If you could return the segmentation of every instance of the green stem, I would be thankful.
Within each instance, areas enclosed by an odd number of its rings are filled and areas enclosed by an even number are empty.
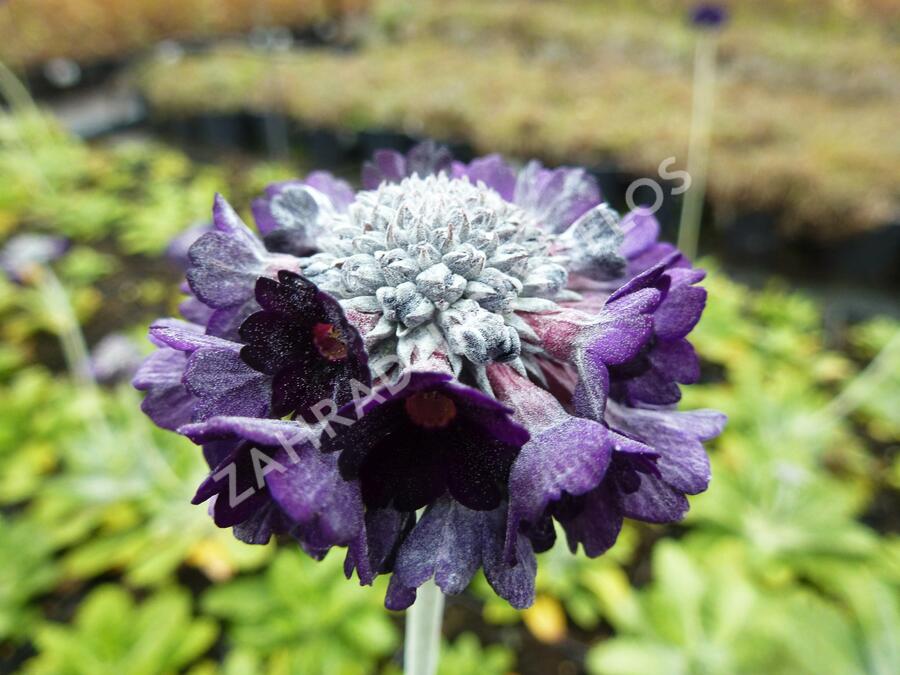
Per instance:
[[[0,60],[0,93],[14,112],[21,113],[29,112],[34,113],[38,112],[36,104],[25,86],[13,72]]]
[[[104,452],[111,447],[112,431],[103,409],[99,389],[93,374],[89,353],[83,334],[67,293],[57,277],[49,267],[43,267],[36,276],[36,286],[48,311],[54,320],[57,334],[69,372],[78,389],[78,393],[87,403],[89,430],[97,435],[98,445],[94,450],[98,452]]]
[[[691,178],[691,186],[684,196],[678,240],[678,248],[689,258],[694,258],[697,253],[703,206],[706,192],[713,117],[713,107],[715,95],[716,71],[717,35],[711,31],[702,31],[698,38],[695,55],[693,98],[687,170]]]
[[[36,287],[55,322],[57,334],[70,375],[80,394],[87,402],[89,431],[96,440],[92,451],[96,453],[114,452],[121,448],[121,443],[117,443],[111,426],[105,413],[99,387],[93,373],[89,351],[82,331],[68,294],[60,281],[49,267],[43,267],[36,276]],[[141,457],[160,484],[170,488],[180,486],[180,481],[147,432],[146,421],[141,417],[139,425],[145,443]]]
[[[893,360],[894,352],[900,350],[900,331],[897,331],[894,335],[869,364],[836,396],[820,412],[822,418],[828,420],[834,420],[846,417],[852,413],[865,402],[869,394],[874,393],[885,377],[889,375]]]
[[[441,629],[444,601],[444,595],[433,581],[429,580],[418,589],[416,602],[407,610],[406,619],[404,655],[404,675],[434,675],[437,668],[441,636]]]

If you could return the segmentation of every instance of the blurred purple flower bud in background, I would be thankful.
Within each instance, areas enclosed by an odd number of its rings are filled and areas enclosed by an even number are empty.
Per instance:
[[[0,252],[0,268],[13,283],[26,284],[39,268],[62,256],[67,249],[69,244],[65,239],[45,235],[29,234],[20,234],[8,240]]]

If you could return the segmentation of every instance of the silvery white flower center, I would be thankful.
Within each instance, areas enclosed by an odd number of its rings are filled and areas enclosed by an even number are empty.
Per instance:
[[[513,312],[518,309],[551,309],[555,300],[574,296],[565,289],[568,278],[567,266],[574,246],[569,233],[554,235],[542,229],[525,210],[508,202],[484,184],[440,176],[408,177],[398,184],[384,183],[375,190],[359,192],[346,214],[319,208],[317,223],[319,253],[300,260],[303,273],[319,287],[339,298],[346,308],[382,315],[377,327],[367,337],[367,343],[386,342],[381,350],[394,351],[402,360],[423,359],[437,351],[449,357],[458,373],[461,356],[477,366],[496,361],[518,363],[522,339],[528,339],[530,330]]]

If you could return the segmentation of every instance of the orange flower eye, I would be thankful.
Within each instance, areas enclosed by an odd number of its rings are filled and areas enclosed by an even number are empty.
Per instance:
[[[341,332],[332,324],[322,323],[314,324],[313,331],[313,341],[318,351],[323,357],[332,362],[341,361],[347,358],[348,354],[348,347]]]
[[[446,427],[457,415],[456,405],[452,399],[437,392],[432,391],[416,393],[407,398],[404,403],[406,411],[413,423],[427,429],[436,429]]]

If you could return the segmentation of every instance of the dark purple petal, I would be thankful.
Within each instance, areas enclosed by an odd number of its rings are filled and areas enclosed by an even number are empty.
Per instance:
[[[404,586],[400,583],[396,577],[392,576],[389,583],[385,599],[385,607],[390,610],[395,611],[402,611],[407,609],[414,604],[417,596],[417,589]]]
[[[295,413],[303,415],[313,406],[328,398],[339,406],[351,399],[353,382],[367,386],[370,382],[367,356],[361,336],[347,320],[340,306],[334,298],[318,290],[314,284],[297,274],[281,270],[277,282],[264,277],[256,283],[256,298],[262,310],[251,315],[241,326],[240,335],[245,345],[241,351],[241,359],[251,367],[273,377],[272,396],[272,413],[279,416]]]
[[[198,504],[215,497],[211,514],[219,527],[245,525],[236,535],[252,541],[267,539],[267,534],[301,528],[309,522],[297,524],[285,517],[284,511],[276,514],[267,481],[275,475],[286,473],[290,468],[279,455],[288,448],[301,447],[315,437],[315,430],[296,422],[246,417],[217,417],[208,421],[184,426],[178,430],[195,442],[213,450],[206,458],[219,460],[208,477],[200,486],[192,502]],[[316,540],[310,548],[317,550],[322,541]]]
[[[621,530],[624,518],[619,494],[609,480],[602,485],[581,498],[576,514],[569,518],[559,518],[567,536],[567,540],[571,551],[576,552],[578,543],[581,543],[587,556],[592,558],[603,554],[615,544]]]
[[[644,207],[639,207],[622,217],[620,224],[625,236],[620,252],[628,261],[627,277],[635,277],[664,261],[669,260],[668,268],[683,267],[690,267],[689,262],[671,243],[659,242],[660,226],[656,218],[650,210]]]
[[[165,256],[179,267],[186,270],[190,263],[188,254],[191,247],[199,238],[213,229],[213,224],[208,221],[192,226],[172,239],[166,249]]]
[[[201,325],[206,325],[216,310],[209,307],[192,295],[191,295],[179,304],[179,313],[190,323]],[[213,333],[221,337],[226,337],[222,333]]]
[[[236,350],[228,348],[202,348],[193,352],[188,359],[184,377],[184,385],[198,400],[192,416],[192,421],[201,421],[216,416],[231,416],[264,417],[268,414],[271,396],[271,381],[269,377],[252,369],[243,362]]]
[[[687,260],[674,245],[667,242],[660,242],[653,246],[634,258],[629,258],[627,274],[630,278],[636,276],[658,265],[662,262],[666,260],[674,257],[675,261],[671,266],[690,266]]]
[[[255,545],[263,545],[269,542],[273,535],[286,533],[290,528],[290,524],[279,509],[272,503],[265,505],[258,509],[246,520],[233,526],[233,534],[239,540],[245,543]]]
[[[164,345],[184,352],[191,353],[202,348],[209,348],[239,351],[242,345],[224,339],[203,333],[201,327],[191,323],[174,319],[157,320],[150,328],[150,337],[155,344]]]
[[[579,415],[602,422],[605,402],[609,391],[609,375],[606,367],[626,363],[641,353],[652,335],[653,325],[652,313],[659,305],[668,283],[662,265],[631,281],[614,293],[596,315],[569,309],[543,314],[520,314],[539,337],[546,353],[559,360],[570,362],[575,368],[579,378],[575,393],[576,409]]]
[[[210,469],[214,468],[220,464],[226,456],[230,454],[240,442],[232,438],[217,440],[211,440],[202,444],[202,451],[205,459]]]
[[[483,566],[486,578],[493,589],[518,610],[532,605],[535,589],[536,561],[529,539],[521,537],[513,554],[513,562],[509,562],[504,553],[505,503],[491,511],[473,511],[447,500],[442,500],[431,507],[409,535],[400,550],[385,602],[387,608],[395,610],[407,609],[415,600],[417,587],[433,576],[442,591],[449,594],[459,593],[465,588],[479,566]]]
[[[664,270],[659,281],[669,284],[666,294],[653,314],[653,334],[642,350],[630,360],[619,363],[610,370],[612,397],[629,404],[672,405],[682,398],[678,383],[693,383],[699,379],[699,360],[690,344],[684,338],[698,322],[706,303],[706,290],[692,285],[705,277],[703,270],[680,266],[683,259],[675,252],[649,270],[629,281],[623,288],[629,289]],[[610,299],[616,299],[617,291]]]
[[[604,426],[591,420],[569,416],[550,393],[534,385],[507,367],[495,365],[488,368],[491,384],[500,401],[511,406],[531,434],[531,438],[523,447],[512,468],[509,481],[509,516],[507,536],[507,554],[514,554],[519,528],[536,526],[551,503],[558,501],[565,495],[582,495],[596,488],[602,480],[610,461],[613,448],[613,439]]]
[[[362,185],[365,190],[375,190],[382,182],[397,183],[409,176],[425,177],[451,171],[452,155],[446,147],[437,144],[433,141],[427,140],[414,146],[405,156],[393,150],[380,150],[375,152],[371,161],[364,163],[362,171]]]
[[[636,258],[649,250],[657,244],[660,233],[660,226],[658,221],[651,210],[645,207],[639,207],[625,215],[619,223],[624,235],[624,239],[619,252],[629,260]]]
[[[686,339],[677,339],[670,342],[656,342],[654,349],[648,354],[648,358],[655,369],[666,374],[680,384],[694,384],[700,379],[700,368],[699,359],[692,345]]]
[[[250,296],[243,303],[233,307],[218,309],[212,312],[206,323],[208,334],[232,341],[240,341],[240,327],[247,318],[259,309],[255,297]]]
[[[534,602],[537,562],[529,539],[525,537],[518,538],[511,562],[505,547],[506,509],[502,506],[492,511],[485,513],[482,534],[482,562],[486,579],[495,592],[517,609],[527,608]]]
[[[610,432],[613,442],[612,458],[602,482],[594,489],[582,495],[565,495],[549,509],[565,530],[570,549],[575,552],[580,542],[589,557],[596,557],[613,546],[621,529],[625,513],[623,503],[625,497],[640,489],[645,484],[641,482],[645,476],[659,478],[659,472],[656,466],[658,455],[650,447],[624,436]]]
[[[215,497],[211,510],[215,524],[220,527],[231,527],[252,518],[257,511],[271,502],[265,485],[260,486],[254,462],[254,451],[259,452],[251,443],[238,443],[232,452],[224,457],[220,463],[200,485],[192,501],[196,505]]]
[[[242,417],[221,416],[203,422],[186,425],[178,430],[196,444],[204,444],[219,440],[239,438],[261,446],[270,447],[281,447],[284,442],[291,444],[302,444],[318,436],[318,431],[311,427],[296,421]]]
[[[622,495],[621,501],[623,512],[626,517],[653,523],[668,523],[680,521],[688,511],[689,505],[684,493],[673,487],[662,478],[648,474],[640,474],[640,487],[636,491]]]
[[[664,372],[654,367],[650,364],[648,368],[639,374],[631,376],[621,382],[614,382],[610,389],[610,395],[616,399],[635,404],[639,402],[651,405],[671,405],[677,403],[681,397],[681,392],[677,384]],[[611,370],[612,378],[619,378],[619,373],[615,370]],[[649,363],[649,359],[645,358],[642,362]]]
[[[513,540],[521,522],[536,524],[549,504],[560,499],[564,494],[581,495],[595,488],[601,481],[609,464],[612,452],[612,442],[605,428],[596,422],[579,418],[571,418],[564,424],[548,429],[531,440],[524,447],[510,477],[510,505],[508,543]]]
[[[349,579],[356,568],[361,585],[370,585],[377,574],[390,572],[393,568],[399,547],[415,523],[415,514],[407,512],[400,512],[393,509],[367,509],[365,516],[365,527],[349,545],[344,566],[345,574]]]
[[[509,418],[509,411],[494,399],[474,389],[449,381],[449,376],[441,373],[413,372],[401,389],[382,388],[368,401],[359,406],[351,402],[338,411],[338,418],[352,420],[362,418],[350,425],[333,426],[332,438],[324,439],[323,450],[341,453],[339,464],[345,479],[360,479],[364,502],[370,507],[381,508],[391,506],[399,510],[416,510],[429,504],[447,491],[464,505],[476,510],[493,509],[504,496],[510,468],[521,446],[528,438],[527,432]]]

